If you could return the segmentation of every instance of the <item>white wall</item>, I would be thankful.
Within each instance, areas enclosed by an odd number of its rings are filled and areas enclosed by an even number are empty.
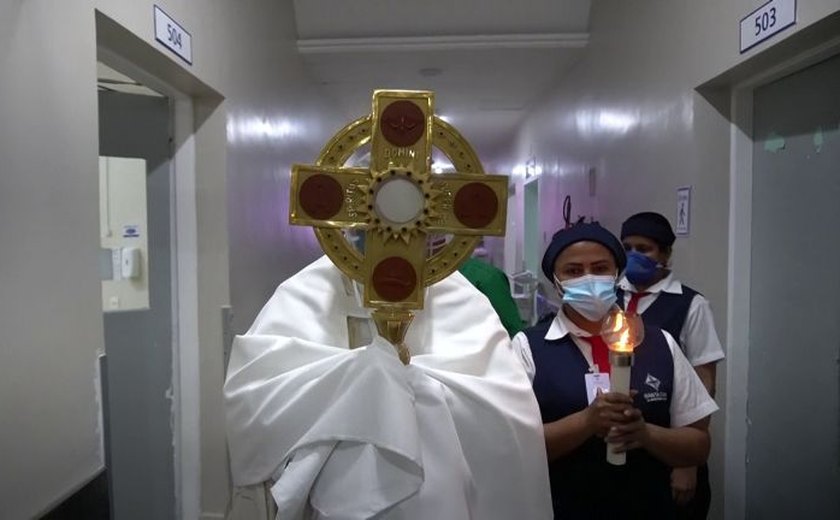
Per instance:
[[[0,4],[0,225],[0,393],[0,415],[8,419],[0,434],[0,518],[25,518],[52,506],[100,469],[101,461],[94,382],[96,353],[103,345],[98,262],[98,208],[95,8],[134,36],[116,41],[129,54],[153,54],[150,72],[192,94],[214,90],[226,98],[202,95],[196,101],[196,132],[194,139],[196,170],[198,250],[180,252],[197,255],[199,347],[197,351],[201,382],[201,509],[205,517],[221,517],[227,502],[228,488],[221,400],[222,366],[221,306],[230,302],[229,277],[241,286],[231,301],[244,324],[277,280],[292,270],[281,256],[290,246],[306,243],[308,249],[289,263],[299,265],[317,252],[306,231],[270,231],[285,226],[283,188],[290,161],[309,161],[337,124],[300,67],[293,50],[295,36],[291,1],[190,2],[186,0],[80,0],[68,2],[10,0]],[[153,39],[153,4],[159,5],[193,34],[193,66],[174,58]],[[268,138],[245,142],[230,135],[229,123],[264,117],[289,120],[300,131],[288,136],[270,129]],[[236,260],[228,262],[228,214],[234,238]],[[268,232],[274,244],[253,252],[254,237],[262,240]],[[228,169],[236,192],[227,208]],[[248,200],[257,191],[261,198]]]
[[[692,185],[691,236],[677,240],[674,256],[675,267],[680,277],[706,294],[712,304],[720,335],[726,332],[728,210],[729,206],[729,121],[693,89],[840,8],[838,0],[798,2],[798,25],[740,56],[738,46],[739,20],[764,2],[750,0],[699,2],[594,0],[592,4],[590,44],[583,58],[553,91],[533,107],[519,134],[515,162],[525,163],[533,154],[543,169],[545,185],[555,185],[557,193],[573,195],[573,214],[589,212],[616,233],[623,219],[637,211],[654,210],[674,219],[677,186]],[[727,415],[719,412],[713,421],[714,441],[712,464],[714,518],[719,516],[723,493],[722,432]],[[562,197],[545,203],[546,228],[559,228]],[[590,167],[596,168],[596,198],[589,198],[587,172]],[[718,375],[718,403],[725,403],[725,372]]]
[[[245,332],[278,284],[323,254],[311,228],[289,225],[288,220],[291,163],[313,163],[322,147],[337,130],[362,114],[343,114],[328,100],[323,99],[312,86],[293,45],[296,35],[292,2],[263,2],[236,6],[242,15],[237,33],[272,46],[272,61],[264,66],[248,47],[238,46],[229,64],[231,76],[243,78],[231,88],[228,103],[228,189],[231,293],[235,333]]]
[[[101,247],[110,252],[112,270],[110,278],[102,280],[102,310],[111,311],[149,309],[149,262],[146,173],[146,163],[144,159],[120,157],[99,157],[99,207]],[[139,250],[139,264],[137,276],[127,277],[122,276],[123,247]],[[133,227],[137,231],[125,236],[125,226]],[[100,264],[104,261],[100,257]]]
[[[103,346],[100,285],[98,269],[98,143],[96,127],[95,50],[92,9],[84,12],[71,2],[19,1],[0,3],[0,191],[0,402],[0,416],[5,418],[0,434],[0,518],[27,518],[95,473],[101,460],[94,383],[96,351]],[[49,26],[51,45],[33,44],[33,35],[43,32]]]

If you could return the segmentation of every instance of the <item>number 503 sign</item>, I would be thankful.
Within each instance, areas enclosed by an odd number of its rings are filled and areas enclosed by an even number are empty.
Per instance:
[[[777,33],[796,23],[796,0],[771,0],[741,20],[740,25],[740,53],[744,52]]]

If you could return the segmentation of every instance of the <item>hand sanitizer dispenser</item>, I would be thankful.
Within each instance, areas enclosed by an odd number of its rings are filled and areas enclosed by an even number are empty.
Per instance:
[[[141,260],[141,252],[139,247],[124,247],[121,251],[121,275],[123,279],[134,279],[139,278],[140,274]]]

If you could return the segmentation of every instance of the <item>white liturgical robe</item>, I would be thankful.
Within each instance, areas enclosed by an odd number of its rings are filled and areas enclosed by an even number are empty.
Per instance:
[[[552,517],[541,417],[526,372],[510,347],[508,336],[488,300],[457,272],[428,289],[424,310],[418,311],[405,339],[412,352],[411,365],[403,366],[392,345],[374,333],[372,344],[350,350],[347,318],[370,316],[353,293],[345,290],[347,278],[324,256],[279,286],[246,335],[235,339],[224,390],[232,474],[235,486],[249,486],[269,481],[280,519],[313,518],[346,519],[378,518],[399,519],[546,519]]]

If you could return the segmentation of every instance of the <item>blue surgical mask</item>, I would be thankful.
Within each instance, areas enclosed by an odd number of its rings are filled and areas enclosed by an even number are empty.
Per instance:
[[[588,320],[595,322],[600,321],[610,310],[617,300],[615,288],[615,276],[587,275],[561,282],[555,276],[554,281],[564,303],[568,304]]]
[[[627,265],[624,273],[629,282],[635,285],[646,286],[651,284],[656,278],[659,268],[662,267],[657,261],[643,254],[636,251],[632,251],[627,254]]]

